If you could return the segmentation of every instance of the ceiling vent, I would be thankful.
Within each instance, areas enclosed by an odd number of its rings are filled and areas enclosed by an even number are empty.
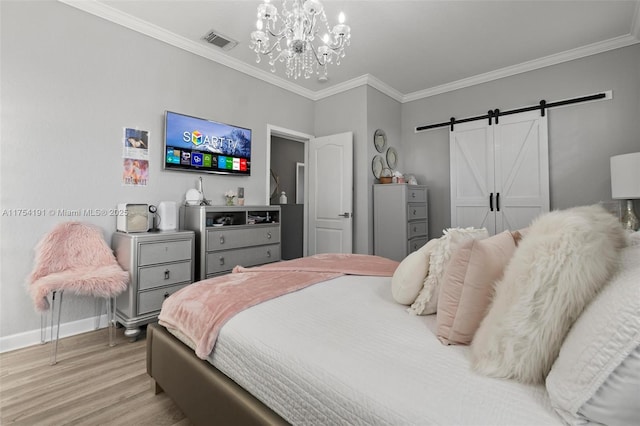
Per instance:
[[[207,42],[220,48],[227,51],[231,49],[236,46],[238,42],[213,30],[207,34],[202,38]]]

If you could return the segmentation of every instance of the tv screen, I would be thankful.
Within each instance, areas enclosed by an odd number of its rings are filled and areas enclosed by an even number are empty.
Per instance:
[[[239,175],[250,175],[251,155],[251,130],[243,128],[168,111],[166,111],[165,124],[164,169],[173,170]]]

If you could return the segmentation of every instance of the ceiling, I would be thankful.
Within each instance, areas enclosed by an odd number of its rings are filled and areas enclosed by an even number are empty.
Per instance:
[[[256,63],[256,55],[248,48],[250,32],[255,29],[256,9],[261,0],[92,0],[59,0],[65,3],[112,21],[313,99],[317,99],[366,83],[376,87],[399,101],[404,102],[636,43],[640,42],[640,0],[593,0],[589,1],[539,0],[410,1],[394,0],[381,1],[322,0],[330,26],[336,24],[339,11],[344,11],[351,29],[351,43],[340,66],[329,65],[328,82],[320,82],[315,78],[287,79],[279,62],[277,72],[273,75],[266,60]],[[201,38],[212,29],[239,42],[235,48],[225,51],[207,43]],[[282,1],[274,0],[279,9]]]

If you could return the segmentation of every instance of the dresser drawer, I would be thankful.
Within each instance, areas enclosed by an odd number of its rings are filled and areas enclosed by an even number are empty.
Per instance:
[[[191,275],[192,265],[191,261],[185,261],[185,262],[166,264],[139,268],[138,277],[138,289],[141,290],[184,282],[191,282]]]
[[[206,275],[229,271],[237,265],[248,267],[278,261],[280,260],[280,244],[268,245],[257,247],[252,247],[208,253],[206,257]]]
[[[173,241],[166,241],[145,243],[141,243],[139,247],[138,264],[140,266],[183,260],[191,260],[192,256],[192,240],[175,240]]]
[[[165,299],[182,288],[190,284],[188,283],[181,284],[148,291],[140,292],[138,299],[138,315],[154,312],[160,310],[163,302]]]
[[[226,229],[223,227],[219,229],[212,229],[207,231],[207,251],[232,249],[266,244],[274,244],[280,242],[280,235],[279,226],[254,226],[250,228],[234,229],[230,228]]]
[[[407,200],[410,204],[412,202],[421,203],[426,202],[427,198],[427,192],[426,188],[416,188],[408,187],[407,190]]]
[[[411,221],[417,219],[427,219],[427,206],[424,204],[413,204],[409,203],[407,207],[407,220]]]
[[[426,236],[428,231],[427,229],[427,225],[426,221],[419,221],[415,222],[409,222],[407,226],[408,227],[407,234],[409,239],[419,236]]]
[[[408,241],[408,253],[411,253],[419,249],[424,246],[427,242],[427,237],[425,236],[426,237],[415,238]]]

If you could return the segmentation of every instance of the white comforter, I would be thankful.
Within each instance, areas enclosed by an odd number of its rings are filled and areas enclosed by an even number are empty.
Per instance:
[[[421,317],[409,315],[404,307],[393,302],[390,291],[390,278],[343,276],[261,304],[238,314],[222,328],[214,351],[209,361],[292,424],[407,425],[528,425],[563,424],[552,409],[544,386],[529,386],[506,380],[486,378],[470,371],[466,347],[442,345],[435,336],[435,316]]]

